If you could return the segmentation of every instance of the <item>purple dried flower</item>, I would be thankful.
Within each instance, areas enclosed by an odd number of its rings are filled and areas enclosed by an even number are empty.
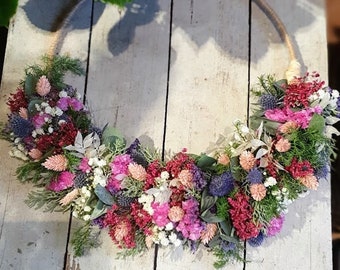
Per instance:
[[[195,186],[196,189],[201,190],[206,186],[207,182],[201,169],[198,167],[194,165],[190,170],[193,176],[193,182]]]
[[[252,184],[258,184],[262,183],[263,179],[263,175],[261,171],[259,169],[255,168],[250,170],[247,176],[247,180]]]
[[[271,94],[264,94],[260,97],[259,102],[263,110],[274,109],[277,107],[277,98]]]
[[[221,249],[225,252],[231,251],[235,250],[236,246],[236,244],[231,242],[223,241],[222,241],[220,245]]]
[[[280,216],[272,219],[269,224],[266,231],[266,236],[273,236],[280,232],[284,221],[284,216],[281,214]]]
[[[318,180],[323,179],[327,179],[328,176],[330,172],[329,170],[329,166],[327,165],[326,165],[322,166],[323,167],[317,169],[315,175],[318,179]]]
[[[209,191],[211,195],[221,197],[226,195],[230,193],[234,188],[234,180],[232,175],[231,172],[224,172],[223,174],[219,175],[215,175],[213,176],[209,186]]]
[[[23,138],[30,136],[34,128],[33,127],[30,121],[27,120],[17,115],[11,115],[9,122],[10,128],[16,137]]]
[[[262,244],[264,240],[264,236],[262,232],[260,232],[257,237],[251,238],[247,241],[249,245],[253,247],[257,247],[261,245]]]
[[[101,229],[105,228],[104,227],[104,216],[105,215],[101,216],[95,219],[93,219],[91,223],[93,224],[91,225],[95,225],[97,226]]]

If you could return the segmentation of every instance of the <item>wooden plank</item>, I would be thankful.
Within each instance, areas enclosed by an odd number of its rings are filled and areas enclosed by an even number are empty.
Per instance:
[[[119,10],[115,7],[108,5],[100,16],[98,23],[93,26],[88,81],[87,100],[89,108],[93,112],[94,122],[102,128],[107,122],[122,132],[129,142],[138,137],[143,144],[160,149],[162,145],[167,78],[169,31],[169,16],[170,4],[168,0],[158,1],[136,1],[123,10]],[[125,260],[115,259],[119,249],[115,247],[105,230],[101,235],[102,245],[85,256],[78,259],[81,270],[94,269],[100,265],[105,268],[116,269],[152,269],[154,261],[154,250],[145,253],[142,257],[129,258]],[[99,6],[96,2],[94,13],[97,16]]]
[[[186,146],[189,153],[198,153],[205,152],[210,146],[216,142],[220,134],[231,133],[233,120],[238,119],[246,121],[247,111],[247,70],[248,8],[247,1],[234,1],[232,5],[227,1],[185,0],[187,1],[174,1],[172,36],[172,46],[169,89],[168,117],[166,135],[166,149],[174,154]],[[192,256],[187,250],[181,259],[170,261],[167,251],[159,250],[158,269],[213,269],[214,256],[204,251],[198,251]],[[227,265],[226,269],[243,269],[243,265],[239,263]]]
[[[63,269],[69,218],[69,214],[47,214],[28,208],[23,202],[32,185],[22,185],[16,180],[15,171],[20,162],[8,157],[9,143],[1,141],[1,170],[0,174],[1,184],[0,194],[1,198],[0,211],[0,270],[15,269]],[[7,111],[6,101],[10,93],[14,92],[20,81],[24,76],[24,69],[29,65],[39,62],[42,55],[48,51],[52,34],[50,30],[58,12],[64,3],[58,0],[44,2],[37,6],[31,1],[21,0],[19,4],[18,12],[12,21],[9,30],[0,100],[0,121],[4,123],[7,119]],[[86,61],[86,55],[78,52],[86,51],[88,34],[87,26],[83,30],[79,30],[74,36],[79,41],[75,47],[70,43],[64,46],[63,50]],[[82,20],[85,25],[89,21],[89,9],[84,7],[82,14]],[[82,88],[84,84],[84,79],[74,79],[74,85]],[[41,26],[40,21],[46,23]],[[69,39],[74,34],[69,34]]]
[[[267,239],[263,246],[255,249],[248,247],[248,259],[253,261],[247,265],[247,270],[258,269],[332,269],[331,240],[330,182],[326,180],[321,183],[318,191],[298,200],[293,204],[289,206],[282,232],[272,239]],[[298,59],[303,65],[303,72],[316,70],[320,72],[322,78],[327,80],[327,59],[325,27],[324,1],[316,1],[294,0],[284,1],[274,0],[269,3],[279,15],[299,49]],[[264,18],[264,14],[253,4],[252,31],[252,57],[251,66],[252,82],[256,82],[256,77],[263,73],[275,73],[278,78],[282,78],[289,60],[287,51],[270,22]]]

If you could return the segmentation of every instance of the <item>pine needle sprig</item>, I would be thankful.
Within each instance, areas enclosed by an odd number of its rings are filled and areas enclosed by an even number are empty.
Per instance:
[[[85,254],[89,249],[98,247],[100,244],[99,240],[100,230],[96,231],[93,231],[93,227],[91,226],[90,222],[87,222],[77,229],[73,234],[71,241],[72,247],[73,245],[74,256],[79,257]]]
[[[16,173],[18,180],[22,182],[29,182],[33,183],[38,186],[43,186],[49,183],[52,178],[57,174],[57,172],[49,171],[46,170],[41,164],[41,162],[30,161],[25,163],[17,168]]]
[[[70,209],[70,205],[63,207],[59,204],[59,201],[67,194],[69,190],[65,190],[58,192],[53,191],[45,189],[38,189],[40,190],[32,191],[28,193],[28,197],[25,201],[25,202],[30,208],[39,209],[43,208],[44,213],[45,212],[65,212]]]
[[[42,57],[43,65],[33,65],[28,67],[25,71],[26,75],[31,77],[37,81],[41,76],[46,75],[48,78],[51,84],[60,89],[64,88],[66,85],[64,82],[64,77],[68,71],[75,75],[84,75],[84,70],[81,65],[80,59],[74,59],[68,56],[58,56],[50,57],[46,55]]]

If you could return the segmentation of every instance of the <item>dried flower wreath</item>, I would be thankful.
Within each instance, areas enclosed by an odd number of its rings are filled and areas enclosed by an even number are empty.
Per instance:
[[[71,209],[74,217],[83,221],[82,225],[75,233],[72,241],[76,255],[82,255],[87,249],[96,245],[96,228],[107,230],[114,244],[123,251],[119,255],[126,256],[138,254],[157,244],[161,246],[171,246],[174,252],[181,252],[185,246],[194,252],[200,244],[216,255],[215,267],[222,267],[231,259],[242,259],[243,240],[252,246],[260,246],[265,238],[276,235],[280,230],[284,221],[284,213],[288,205],[310,189],[316,190],[320,181],[329,174],[329,158],[334,153],[332,135],[339,133],[332,125],[339,120],[340,112],[339,92],[326,86],[317,73],[312,73],[302,77],[296,75],[299,67],[290,40],[277,16],[263,1],[256,1],[281,29],[291,56],[291,66],[286,74],[287,79],[277,80],[272,76],[262,76],[253,91],[258,100],[257,106],[251,118],[251,128],[236,120],[234,124],[235,130],[213,156],[188,154],[185,149],[164,162],[156,152],[142,146],[137,139],[130,145],[112,128],[107,126],[101,129],[93,125],[89,114],[75,89],[63,81],[64,75],[69,71],[80,76],[83,72],[79,61],[65,56],[43,57],[43,65],[34,65],[26,69],[26,77],[13,95],[8,99],[9,119],[2,133],[13,143],[12,155],[25,161],[17,170],[17,178],[23,182],[31,182],[37,187],[28,194],[26,202],[30,207],[43,208],[47,211],[67,211]]]

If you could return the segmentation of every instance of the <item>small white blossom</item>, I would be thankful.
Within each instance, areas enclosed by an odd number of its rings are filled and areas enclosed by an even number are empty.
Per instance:
[[[54,131],[52,126],[49,126],[48,131],[50,134],[54,132],[52,131]]]
[[[84,212],[91,212],[92,208],[89,206],[85,206],[84,208]]]
[[[59,120],[58,123],[59,126],[67,122],[64,120]]]
[[[276,185],[277,183],[276,179],[273,177],[270,177],[266,178],[266,179],[264,183],[264,186],[267,187]]]
[[[68,96],[66,91],[64,90],[63,90],[59,92],[59,96],[60,98],[65,97],[67,97]]]
[[[84,221],[86,221],[90,220],[90,215],[84,215],[83,218]]]
[[[170,176],[168,172],[167,171],[163,171],[161,174],[161,178],[165,180],[169,179]]]

